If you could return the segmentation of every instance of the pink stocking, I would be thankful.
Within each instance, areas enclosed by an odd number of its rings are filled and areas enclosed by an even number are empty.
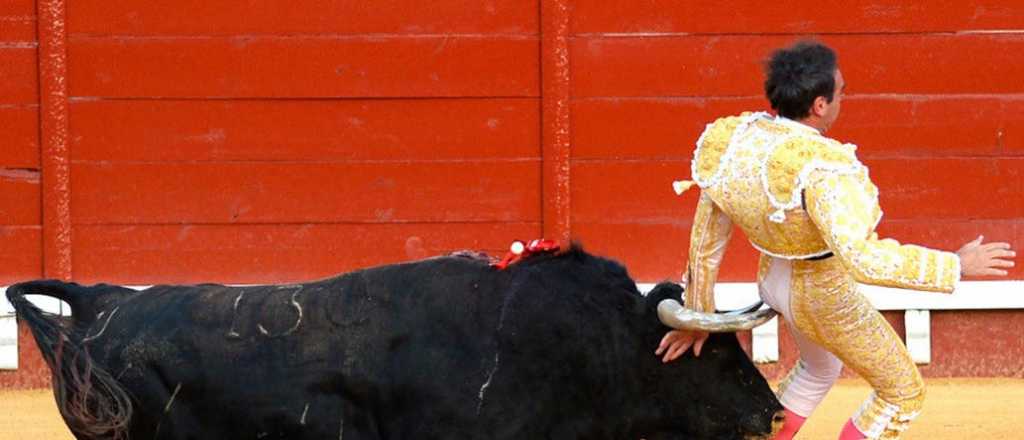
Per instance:
[[[839,440],[861,440],[866,438],[864,434],[860,432],[858,428],[854,425],[851,418],[846,424],[841,432],[839,436]]]
[[[785,421],[781,430],[774,439],[777,440],[792,440],[807,419],[798,415],[787,409],[785,409]]]

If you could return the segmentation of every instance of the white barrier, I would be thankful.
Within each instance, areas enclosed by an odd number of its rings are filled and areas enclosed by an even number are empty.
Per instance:
[[[962,281],[954,294],[948,294],[862,285],[861,290],[878,310],[905,310],[906,344],[914,361],[925,365],[930,362],[931,355],[930,338],[930,310],[979,310],[1002,309],[1024,309],[1024,281]],[[738,309],[759,301],[756,283],[718,283],[715,288],[716,306],[720,309]],[[775,362],[779,359],[778,346],[778,324],[776,319],[752,331],[752,356],[756,362]],[[638,284],[642,292],[648,292],[655,284]]]
[[[13,307],[6,299],[6,287],[0,287],[0,370],[12,370],[17,369],[19,364],[18,349],[18,332],[17,323]],[[70,315],[70,308],[58,299],[30,294],[29,299],[44,311],[57,314]]]
[[[0,370],[18,369],[18,331],[13,308],[4,295],[0,298]],[[6,288],[3,288],[1,292],[6,293]]]

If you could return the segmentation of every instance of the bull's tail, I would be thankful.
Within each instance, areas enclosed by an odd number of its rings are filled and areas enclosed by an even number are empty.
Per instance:
[[[132,400],[127,392],[111,374],[95,364],[86,347],[79,338],[73,336],[71,324],[58,316],[44,312],[26,299],[24,295],[40,295],[58,298],[72,305],[73,309],[80,309],[75,305],[86,300],[76,296],[87,289],[74,284],[68,284],[57,281],[38,281],[14,285],[8,288],[7,297],[16,310],[17,316],[29,326],[41,353],[51,370],[53,378],[53,387],[57,405],[61,414],[71,430],[80,438],[95,439],[126,439],[133,410]]]

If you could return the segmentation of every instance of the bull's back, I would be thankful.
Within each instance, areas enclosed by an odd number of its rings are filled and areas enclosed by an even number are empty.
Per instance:
[[[322,438],[348,432],[350,438],[443,438],[468,437],[479,406],[478,395],[496,354],[495,332],[502,302],[502,276],[478,261],[448,258],[371,269],[312,283],[271,286],[229,287],[213,285],[156,287],[118,303],[92,327],[105,324],[104,333],[90,341],[95,356],[108,367],[140,402],[133,437],[186,438],[190,433],[212,438]]]

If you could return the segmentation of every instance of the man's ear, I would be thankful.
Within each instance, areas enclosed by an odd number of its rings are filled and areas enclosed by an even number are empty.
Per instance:
[[[824,116],[829,103],[825,96],[817,96],[811,106],[811,114],[819,118]]]

